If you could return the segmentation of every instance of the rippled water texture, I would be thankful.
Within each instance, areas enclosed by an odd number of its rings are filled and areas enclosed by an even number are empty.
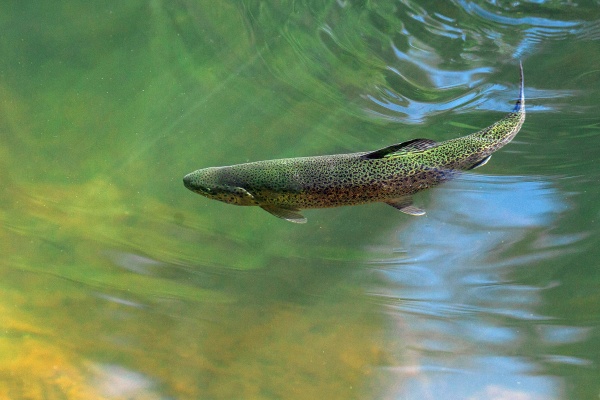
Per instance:
[[[133,0],[110,5],[71,1],[52,3],[4,1],[0,8],[0,282],[0,399],[33,399],[591,399],[600,396],[599,168],[600,8],[599,1],[263,1]],[[518,91],[518,61],[525,69],[527,120],[515,140],[495,154],[487,165],[417,196],[414,204],[428,211],[425,217],[410,217],[384,204],[305,211],[310,223],[300,226],[282,221],[255,207],[236,207],[203,198],[185,189],[180,178],[195,169],[264,159],[373,150],[418,137],[441,141],[469,134],[496,121],[512,108]]]

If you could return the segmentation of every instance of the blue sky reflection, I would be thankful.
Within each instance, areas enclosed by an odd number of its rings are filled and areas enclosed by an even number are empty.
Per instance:
[[[412,219],[399,235],[401,258],[375,267],[384,282],[372,295],[385,307],[396,327],[402,353],[397,357],[406,364],[382,369],[385,373],[398,374],[398,381],[404,382],[390,398],[415,399],[435,399],[439,393],[446,393],[445,398],[484,399],[552,399],[560,397],[561,382],[555,377],[542,374],[538,354],[549,353],[556,342],[569,343],[585,339],[587,330],[565,326],[552,327],[554,318],[539,312],[543,291],[560,282],[532,284],[521,278],[523,273],[544,263],[567,249],[562,243],[571,243],[572,239],[562,241],[552,231],[559,217],[567,208],[556,190],[543,180],[529,177],[502,177],[469,174],[432,192],[432,203],[427,208],[427,217]]]

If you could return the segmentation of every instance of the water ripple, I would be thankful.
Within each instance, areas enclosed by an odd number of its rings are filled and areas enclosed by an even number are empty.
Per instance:
[[[372,263],[382,280],[383,285],[372,289],[371,295],[399,325],[410,327],[406,345],[421,361],[425,368],[433,366],[456,367],[457,363],[449,360],[448,354],[459,355],[463,359],[472,361],[479,356],[500,355],[532,354],[520,362],[532,369],[539,369],[554,364],[586,365],[590,362],[583,357],[560,356],[560,347],[583,342],[593,333],[590,327],[566,325],[543,307],[549,292],[560,286],[561,282],[549,275],[546,281],[539,279],[550,262],[576,251],[588,235],[584,232],[559,232],[557,223],[562,213],[568,210],[558,192],[546,181],[539,178],[466,175],[435,192],[434,204],[430,205],[427,218],[412,220],[399,238],[405,251],[395,262]],[[531,281],[526,277],[536,273],[537,278]],[[528,343],[536,343],[535,348],[530,348]]]
[[[441,113],[470,111],[480,109],[505,111],[515,98],[518,84],[515,71],[517,60],[523,60],[527,69],[529,58],[548,50],[553,44],[571,40],[596,40],[600,35],[600,24],[593,18],[597,5],[590,3],[519,1],[482,1],[456,0],[444,3],[405,0],[397,2],[371,2],[359,5],[348,1],[337,1],[314,13],[315,5],[311,1],[284,2],[279,5],[249,1],[246,7],[252,17],[248,21],[249,35],[260,49],[264,64],[277,77],[314,100],[325,104],[334,101],[348,112],[357,115],[356,105],[373,118],[419,124]],[[571,90],[549,91],[529,86],[527,91],[534,104],[536,99],[563,98],[575,95]],[[545,111],[567,107],[544,101],[529,110]],[[278,57],[283,52],[295,54],[295,61],[283,63]],[[286,23],[277,25],[272,21],[283,16]],[[307,91],[309,84],[320,89]],[[267,27],[280,27],[270,32]]]

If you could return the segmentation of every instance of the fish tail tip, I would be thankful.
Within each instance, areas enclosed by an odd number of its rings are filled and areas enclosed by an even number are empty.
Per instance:
[[[519,62],[520,74],[521,86],[523,86],[524,79],[524,75],[522,62],[520,59]]]
[[[523,61],[519,60],[520,76],[520,84],[519,97],[515,105],[513,112],[517,112],[522,110],[525,104],[524,87],[524,74],[523,69],[522,62]]]

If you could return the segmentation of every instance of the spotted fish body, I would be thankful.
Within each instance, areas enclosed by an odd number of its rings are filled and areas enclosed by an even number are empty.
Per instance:
[[[473,134],[438,143],[428,139],[416,139],[386,147],[377,151],[309,157],[292,158],[260,161],[230,166],[201,169],[184,176],[184,185],[189,189],[204,196],[231,204],[246,206],[258,206],[278,217],[296,223],[307,222],[298,210],[363,204],[373,202],[384,202],[410,215],[423,215],[424,211],[412,205],[412,195],[454,177],[457,173],[484,165],[494,152],[511,141],[520,129],[525,119],[525,107],[523,73],[521,65],[520,76],[520,95],[512,112],[494,124]]]

